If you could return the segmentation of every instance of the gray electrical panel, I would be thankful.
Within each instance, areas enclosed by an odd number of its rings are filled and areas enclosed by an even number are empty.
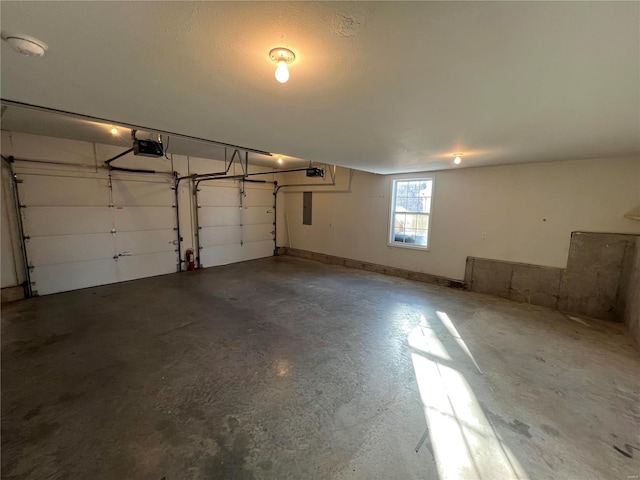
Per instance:
[[[303,192],[303,225],[312,225],[312,192]]]

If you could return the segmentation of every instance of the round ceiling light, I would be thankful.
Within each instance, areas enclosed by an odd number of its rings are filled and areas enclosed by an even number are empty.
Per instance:
[[[283,161],[282,157],[278,157],[277,162],[278,164],[282,164],[283,162]]]
[[[28,35],[20,34],[15,34],[6,32],[2,32],[2,39],[6,41],[16,52],[27,56],[42,57],[48,49],[48,46],[42,41]]]
[[[275,72],[275,77],[278,82],[282,83],[286,83],[289,78],[289,73],[287,65],[295,60],[295,54],[290,49],[283,47],[273,48],[269,53],[269,56],[273,62],[277,63],[278,65]]]
[[[452,155],[456,158],[454,158],[454,163],[457,165],[461,164],[461,158],[463,155],[463,153],[456,153]]]

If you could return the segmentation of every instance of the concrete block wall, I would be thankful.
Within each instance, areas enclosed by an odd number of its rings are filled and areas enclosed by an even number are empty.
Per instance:
[[[631,289],[632,279],[637,279],[637,267],[633,267],[638,251],[637,245],[640,236],[620,234],[573,232],[571,239],[568,264],[566,269],[469,257],[467,261],[465,280],[470,290],[481,293],[489,294],[520,302],[535,304],[567,312],[610,321],[625,321],[626,311],[632,311],[634,302],[638,301],[637,289]]]
[[[528,303],[557,309],[558,295],[562,269],[556,268],[469,257],[467,261],[465,280],[467,286],[471,291],[488,294],[523,303]]]
[[[630,264],[630,272],[626,291],[625,306],[623,320],[631,335],[634,340],[637,349],[640,350],[640,237],[636,241],[635,253]]]
[[[416,281],[454,288],[465,289],[465,284],[461,281],[414,271],[390,267],[378,264],[313,252],[285,247],[278,248],[278,255],[288,255],[307,259],[333,265],[338,265],[354,269],[363,270],[406,279]]]
[[[620,235],[597,233],[585,233],[577,232],[572,235],[567,267],[563,272],[558,301],[558,310],[572,312],[606,320],[622,321],[627,287],[630,271],[624,265],[630,265],[635,254],[636,235]]]

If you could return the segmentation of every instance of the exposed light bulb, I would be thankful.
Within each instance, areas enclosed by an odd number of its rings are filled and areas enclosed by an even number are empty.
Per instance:
[[[285,83],[288,81],[289,77],[289,72],[288,70],[286,61],[282,60],[280,60],[276,69],[275,73],[275,77],[277,81],[281,83]]]
[[[283,161],[282,157],[278,157],[277,162],[279,163],[277,164],[282,164],[283,162]]]
[[[111,134],[116,135],[118,134],[118,132],[117,128],[113,127],[111,130]]]
[[[461,158],[460,156],[456,156],[454,160],[455,165],[456,164],[460,164],[461,162]]]

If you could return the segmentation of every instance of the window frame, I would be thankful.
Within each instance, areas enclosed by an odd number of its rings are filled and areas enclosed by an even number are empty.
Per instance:
[[[431,228],[433,212],[433,201],[435,194],[435,176],[422,176],[420,177],[405,177],[392,179],[390,185],[391,195],[390,193],[389,218],[387,233],[387,246],[394,247],[404,248],[422,251],[430,251],[431,241]],[[393,241],[395,233],[395,221],[396,189],[396,185],[401,182],[415,182],[418,181],[431,181],[432,189],[430,199],[430,207],[428,217],[426,246]]]

